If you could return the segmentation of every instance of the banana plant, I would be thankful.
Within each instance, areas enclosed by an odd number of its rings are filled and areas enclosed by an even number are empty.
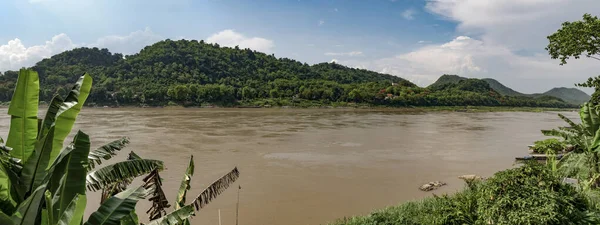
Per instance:
[[[163,169],[163,162],[158,160],[144,159],[131,151],[127,160],[100,167],[103,161],[112,158],[129,143],[129,139],[124,138],[114,141],[94,150],[90,150],[90,136],[79,130],[70,144],[64,145],[64,140],[68,136],[81,109],[90,92],[92,80],[88,74],[83,74],[64,99],[57,95],[53,98],[43,119],[37,119],[39,98],[39,80],[36,71],[21,69],[8,113],[12,118],[6,146],[0,137],[0,225],[84,225],[83,215],[87,204],[86,191],[102,191],[103,197],[99,208],[86,220],[85,225],[139,225],[139,220],[135,208],[138,201],[147,198],[153,203],[149,213],[150,224],[189,224],[189,218],[220,194],[240,176],[237,167],[210,185],[190,203],[186,205],[185,198],[193,172],[193,157],[184,176],[174,211],[167,213],[166,209],[170,207],[162,189],[162,181],[159,174]],[[147,174],[142,185],[127,189],[133,179]]]
[[[21,69],[8,113],[11,117],[11,124],[6,145],[0,143],[0,224],[42,224],[46,225],[63,224],[82,224],[86,202],[86,188],[92,190],[102,189],[122,180],[135,178],[155,170],[162,170],[162,162],[157,160],[140,159],[116,163],[91,171],[104,160],[111,158],[128,143],[127,139],[117,140],[90,152],[90,141],[88,136],[79,130],[71,143],[63,147],[65,138],[69,135],[76,119],[91,89],[92,79],[88,74],[82,75],[64,100],[58,95],[53,98],[43,119],[38,119],[39,75],[34,71]]]

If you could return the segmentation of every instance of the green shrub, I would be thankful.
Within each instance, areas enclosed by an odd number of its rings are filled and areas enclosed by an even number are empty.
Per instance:
[[[540,140],[542,141],[536,141],[534,147],[532,147],[532,149],[535,153],[546,154],[557,153],[562,151],[566,148],[566,144],[554,138],[549,138],[551,139]]]
[[[449,225],[476,224],[480,225],[495,224],[594,224],[592,220],[597,218],[596,209],[590,206],[586,198],[573,187],[562,183],[559,178],[547,167],[538,163],[527,163],[521,167],[498,172],[492,177],[484,181],[474,181],[464,190],[453,195],[429,198],[419,201],[406,203],[374,212],[368,216],[347,218],[338,221],[333,224],[342,225],[390,225],[401,224],[414,225],[418,224],[437,225]]]
[[[547,167],[538,163],[530,162],[524,166],[499,172],[489,179],[481,186],[477,212],[479,219],[478,224],[573,224],[573,222],[583,221],[586,216],[588,209],[588,205],[586,199],[571,186],[565,184]]]

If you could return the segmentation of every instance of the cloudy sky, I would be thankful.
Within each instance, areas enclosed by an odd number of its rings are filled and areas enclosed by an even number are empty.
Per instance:
[[[585,12],[600,16],[600,1],[596,0],[0,0],[0,71],[30,66],[41,59],[75,47],[95,46],[126,54],[136,53],[145,46],[166,38],[203,40],[229,46],[237,45],[310,63],[335,61],[345,65],[397,75],[424,86],[433,82],[443,73],[479,78],[494,78],[521,92],[529,93],[544,91],[557,86],[572,87],[574,83],[583,81],[592,76],[600,75],[600,62],[585,58],[560,66],[558,60],[551,60],[544,48],[547,44],[546,36],[557,30],[562,22],[569,20],[579,20]]]

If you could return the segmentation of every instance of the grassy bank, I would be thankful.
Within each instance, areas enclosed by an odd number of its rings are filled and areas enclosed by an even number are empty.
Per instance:
[[[483,181],[474,181],[468,184],[464,190],[452,195],[438,197],[436,196],[417,201],[404,203],[400,205],[376,211],[368,215],[340,219],[330,225],[384,225],[401,224],[411,225],[422,224],[426,225],[461,224],[598,224],[598,208],[591,203],[590,196],[593,198],[596,194],[586,195],[570,185],[561,182],[557,173],[548,166],[537,163],[529,163],[521,167],[498,172],[494,176]]]

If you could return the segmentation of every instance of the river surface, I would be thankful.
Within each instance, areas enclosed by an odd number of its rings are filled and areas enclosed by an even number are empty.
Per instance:
[[[237,188],[239,184],[239,224],[248,225],[287,224],[291,225],[324,224],[345,216],[364,215],[374,210],[436,194],[451,193],[465,186],[456,176],[467,174],[489,176],[498,171],[514,166],[514,157],[527,154],[527,145],[542,138],[540,129],[548,129],[565,124],[552,112],[537,113],[517,112],[473,113],[444,112],[414,113],[390,110],[282,109],[128,109],[87,108],[80,114],[76,126],[91,136],[93,148],[123,136],[130,136],[131,144],[116,158],[123,161],[130,150],[144,157],[164,160],[167,169],[162,173],[164,188],[172,204],[191,155],[195,157],[195,173],[187,199],[192,198],[213,181],[237,166],[242,174],[238,181],[192,219],[192,224],[219,224],[219,210],[222,225],[233,225],[236,221]],[[448,182],[447,186],[433,192],[422,192],[417,189],[421,184],[437,180]],[[9,118],[5,108],[0,110],[0,136],[7,137]],[[97,208],[99,198],[97,194],[88,200],[88,214]],[[145,200],[138,205],[138,214],[142,217],[149,204]],[[567,117],[576,118],[576,113],[568,112]]]

